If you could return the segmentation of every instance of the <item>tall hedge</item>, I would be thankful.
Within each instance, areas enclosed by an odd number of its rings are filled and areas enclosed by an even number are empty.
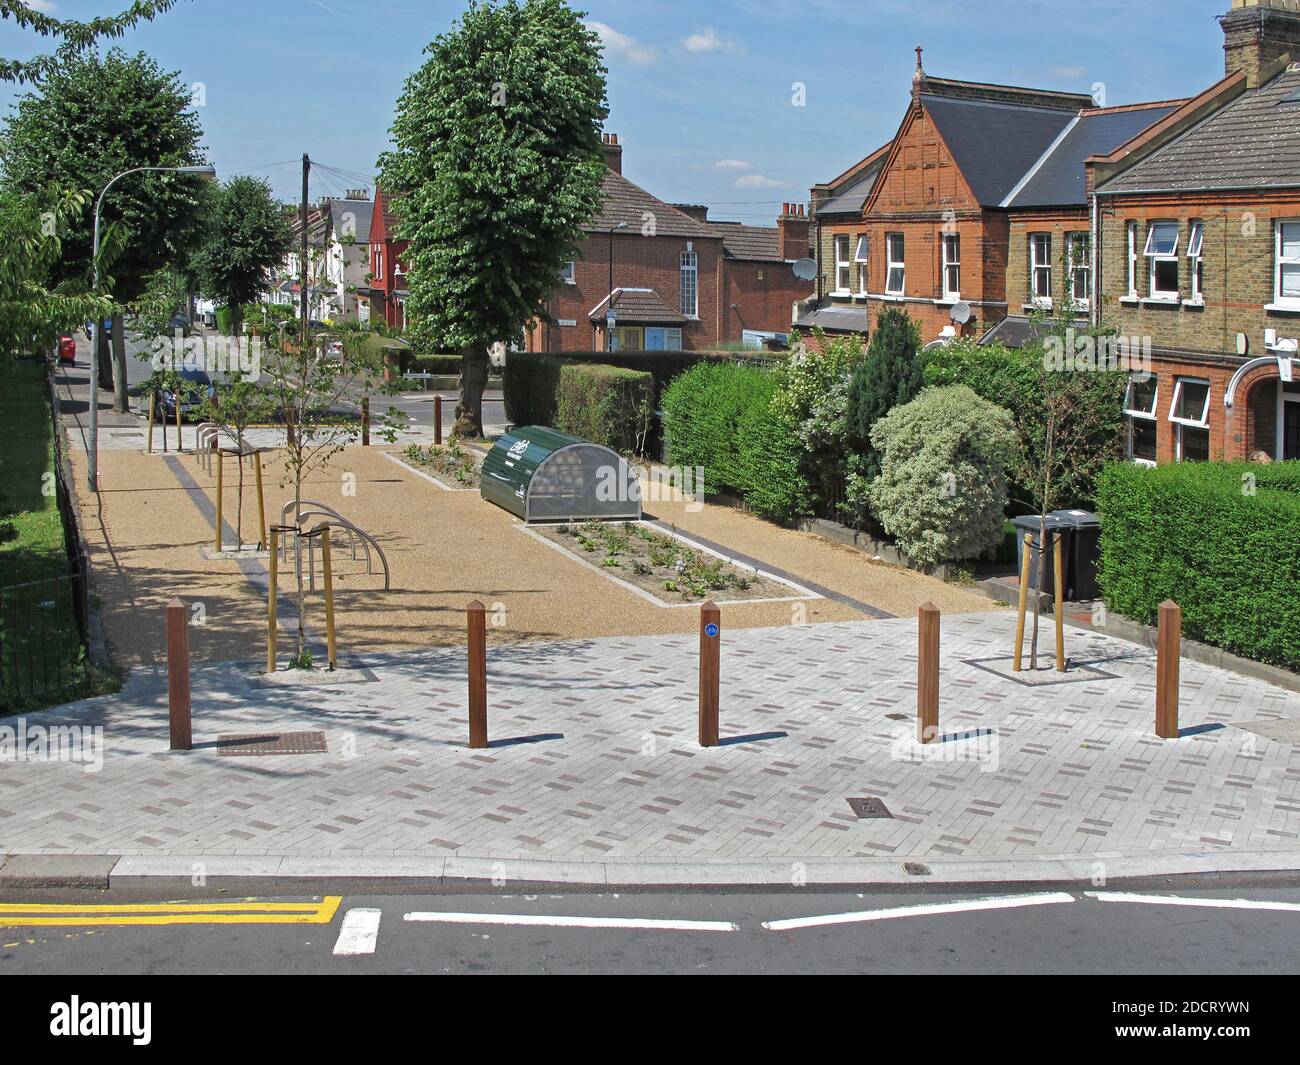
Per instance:
[[[1109,608],[1148,625],[1157,621],[1159,603],[1171,598],[1182,606],[1185,635],[1243,656],[1300,670],[1300,521],[1300,463],[1265,465],[1183,463],[1150,468],[1118,462],[1106,468],[1099,481],[1098,507],[1102,522],[1100,584]]]
[[[782,520],[790,520],[806,510],[809,491],[807,482],[799,469],[800,450],[793,423],[772,405],[779,385],[775,376],[765,371],[728,363],[701,363],[675,379],[663,396],[670,465],[703,468],[706,491],[736,493],[758,512]]]
[[[521,426],[535,425],[554,426],[557,407],[560,370],[563,364],[561,360],[547,356],[529,355],[521,358],[521,353],[512,353],[507,356],[503,386],[505,411],[510,424]]]
[[[627,454],[641,451],[651,430],[652,416],[653,380],[651,374],[607,365],[564,363],[559,368],[554,428]]]

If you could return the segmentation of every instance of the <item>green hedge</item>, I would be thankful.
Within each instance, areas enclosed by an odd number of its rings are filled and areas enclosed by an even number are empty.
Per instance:
[[[516,353],[507,356],[503,388],[505,409],[508,421],[517,426],[539,425],[554,426],[557,411],[559,378],[562,361],[553,357]]]
[[[1098,507],[1102,520],[1101,588],[1109,608],[1143,623],[1155,623],[1160,602],[1173,598],[1182,608],[1186,636],[1264,662],[1300,670],[1300,490],[1300,463],[1265,465],[1187,463],[1148,468],[1119,463],[1107,467],[1099,482]]]
[[[793,425],[771,408],[779,381],[769,372],[729,363],[702,363],[677,377],[662,396],[668,442],[668,462],[674,466],[703,468],[706,491],[736,493],[758,512],[787,521],[805,512],[809,504],[809,485],[799,470],[799,447]]]
[[[559,367],[554,428],[627,454],[643,450],[651,428],[653,415],[652,403],[653,383],[651,374],[607,365],[566,363]]]

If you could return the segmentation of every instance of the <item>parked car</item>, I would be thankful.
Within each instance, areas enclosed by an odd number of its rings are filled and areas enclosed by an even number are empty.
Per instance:
[[[177,372],[181,380],[180,413],[182,421],[191,419],[205,398],[215,403],[219,400],[217,390],[211,379],[205,371],[194,369],[183,369]],[[170,390],[163,390],[158,393],[155,411],[156,417],[170,421],[175,421],[177,406],[177,394]]]
[[[184,315],[178,313],[171,318],[170,325],[170,330],[174,333],[179,330],[182,336],[188,338],[192,332],[192,322]]]
[[[60,363],[67,364],[74,364],[76,355],[76,342],[74,337],[70,335],[60,336],[58,353]]]

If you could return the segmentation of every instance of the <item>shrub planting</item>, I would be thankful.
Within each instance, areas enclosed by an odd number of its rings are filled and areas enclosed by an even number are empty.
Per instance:
[[[651,374],[607,365],[564,363],[559,368],[554,428],[626,454],[641,453],[651,430],[653,383]]]

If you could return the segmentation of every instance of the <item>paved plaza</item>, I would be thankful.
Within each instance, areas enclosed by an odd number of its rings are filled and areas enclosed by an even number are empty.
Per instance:
[[[489,647],[490,750],[467,750],[465,657],[456,649],[354,658],[339,678],[309,685],[266,682],[252,663],[197,666],[193,676],[195,751],[168,752],[165,675],[145,669],[132,674],[123,693],[2,722],[10,727],[103,726],[103,766],[31,760],[0,764],[0,852],[138,855],[347,856],[454,856],[499,860],[704,862],[1009,859],[1296,849],[1300,833],[1300,696],[1203,665],[1182,663],[1183,739],[1162,742],[1153,735],[1154,657],[1143,648],[1080,629],[1067,634],[1074,670],[1065,683],[1025,685],[1004,675],[1015,616],[985,613],[944,617],[940,743],[923,750],[914,743],[916,624],[912,618],[722,632],[722,747],[705,750],[696,745],[697,639],[682,634]],[[323,731],[326,752],[237,757],[220,737]],[[879,799],[890,816],[859,818],[848,799]]]

